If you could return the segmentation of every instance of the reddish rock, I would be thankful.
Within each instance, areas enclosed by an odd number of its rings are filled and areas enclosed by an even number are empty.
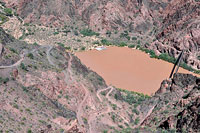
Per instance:
[[[18,69],[14,69],[13,72],[13,77],[16,79],[18,75]]]

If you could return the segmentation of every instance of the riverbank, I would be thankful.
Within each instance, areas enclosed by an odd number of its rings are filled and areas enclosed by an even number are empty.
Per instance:
[[[132,44],[128,45],[126,43],[122,42],[117,44],[113,44],[110,42],[104,39],[103,40],[102,42],[101,40],[102,45],[98,44],[100,45],[95,45],[89,48],[87,48],[88,50],[92,50],[96,48],[97,47],[108,47],[112,46],[121,47],[127,47],[133,49],[137,49],[150,55],[151,58],[154,58],[163,60],[168,62],[171,63],[175,64],[176,60],[175,58],[170,56],[166,53],[161,53],[160,55],[156,55],[154,51],[152,50],[147,49],[140,45],[136,45]],[[185,69],[193,73],[195,73],[199,75],[200,75],[200,70],[197,70],[193,68],[192,67],[187,65],[185,62],[181,61],[180,66],[181,67],[184,69]],[[87,51],[86,48],[85,48],[80,51]]]
[[[88,67],[103,77],[108,85],[112,85],[117,87],[118,88],[122,88],[127,90],[132,91],[138,92],[150,95],[158,90],[163,79],[167,79],[168,78],[173,67],[173,64],[159,59],[150,58],[149,55],[141,51],[136,49],[132,49],[125,47],[120,47],[110,46],[105,50],[100,51],[94,50],[79,52],[75,53],[82,62]],[[179,72],[184,73],[193,73],[180,67]]]

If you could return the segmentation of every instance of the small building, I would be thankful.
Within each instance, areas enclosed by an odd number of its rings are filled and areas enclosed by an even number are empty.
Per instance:
[[[107,47],[102,47],[104,46],[100,47],[94,48],[99,51],[107,49],[105,48]]]

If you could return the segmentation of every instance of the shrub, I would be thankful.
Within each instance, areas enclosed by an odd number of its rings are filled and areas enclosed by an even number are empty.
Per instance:
[[[153,58],[158,58],[153,50],[151,50],[144,48],[139,45],[138,44],[136,48],[138,48],[140,50],[145,52],[146,53],[150,54],[150,57]]]
[[[24,36],[23,35],[19,37],[19,40],[22,40]]]
[[[140,49],[141,47],[142,46],[138,45],[137,44],[136,49]]]
[[[99,36],[99,33],[97,33],[93,31],[90,29],[84,29],[80,31],[81,34],[85,36],[95,36],[93,35],[98,36]]]
[[[9,78],[4,78],[0,77],[0,85],[1,83],[6,84],[9,80]]]
[[[39,45],[35,42],[34,41],[33,45],[37,46]]]
[[[99,41],[94,41],[93,44],[99,44]]]
[[[175,63],[176,59],[172,57],[165,53],[161,53],[163,54],[160,54],[158,58],[172,63]]]
[[[81,40],[79,39],[77,39],[77,42],[81,42]]]
[[[81,47],[82,52],[83,51],[87,48],[83,46],[84,47]]]
[[[107,31],[106,34],[109,38],[110,37],[112,33],[110,32],[112,31]]]
[[[67,35],[70,31],[71,33],[71,30],[64,30],[63,32]]]
[[[111,45],[111,42],[107,41],[109,40],[103,39],[102,38],[101,42],[103,45],[107,45],[107,46]]]
[[[60,129],[60,133],[64,133],[64,129]]]
[[[136,124],[134,125],[138,125],[140,120],[138,116],[137,118],[136,118],[134,123]]]
[[[137,105],[141,104],[141,102],[150,97],[150,96],[142,94],[143,93],[132,92],[125,90],[119,89],[119,91],[123,92],[122,98],[124,98],[122,100],[130,104],[130,105],[137,104]]]
[[[119,128],[123,128],[123,126],[121,125],[119,125]]]
[[[29,53],[27,56],[31,59],[35,58],[34,57],[32,53]]]
[[[59,46],[64,48],[66,46],[64,44],[59,42],[60,43],[57,43]]]
[[[103,133],[108,133],[108,130],[104,130]]]
[[[72,48],[69,46],[64,48],[66,48],[66,50],[70,50]]]
[[[68,101],[69,97],[67,94],[65,97]]]
[[[198,56],[197,59],[200,60],[200,56]]]
[[[0,19],[2,22],[0,24],[4,23],[4,22],[8,21],[8,17],[4,16],[5,15],[0,14]]]
[[[28,92],[28,89],[26,87],[22,86],[22,88],[24,92]]]
[[[17,53],[17,52],[14,48],[9,48],[11,52],[12,51],[13,53]]]
[[[14,108],[19,109],[19,107],[15,102],[13,105]]]
[[[139,111],[136,109],[134,109],[131,111],[137,115],[139,115]]]
[[[117,109],[117,105],[115,104],[110,105],[112,106],[113,110],[116,110]]]
[[[29,129],[28,128],[27,133],[32,133],[32,131],[33,130]]]
[[[180,66],[184,68],[185,69],[186,69],[190,71],[196,71],[190,66],[189,66],[185,63],[181,63]]]
[[[56,35],[60,33],[59,32],[55,32],[52,34]]]
[[[131,48],[135,48],[135,46],[136,45],[132,44],[127,47]]]
[[[84,124],[87,124],[88,122],[89,121],[85,118],[83,118]]]
[[[168,110],[164,110],[162,113],[162,114],[166,114],[170,112]]]
[[[124,31],[124,32],[120,34],[120,38],[127,38],[125,39],[130,40],[130,36],[128,35],[128,31]]]
[[[46,121],[42,120],[38,120],[40,123],[44,124],[48,123]]]
[[[154,43],[156,40],[156,38],[154,38],[153,41]]]
[[[115,122],[116,117],[117,116],[113,115],[111,117],[114,122]]]
[[[149,53],[151,58],[157,58],[157,56],[153,50],[150,50]]]
[[[21,63],[20,66],[20,68],[26,71],[28,71],[27,67],[23,64],[25,63]]]
[[[78,31],[75,30],[74,33],[74,35],[78,36],[78,34],[79,36]]]
[[[124,47],[128,45],[124,42],[122,42],[117,45],[120,47]]]
[[[115,94],[114,97],[117,101],[119,98],[117,94]]]
[[[104,91],[100,93],[105,96],[106,94],[106,92]]]
[[[126,40],[130,40],[131,39],[130,36],[125,37],[128,39]]]
[[[12,11],[13,10],[9,8],[5,8],[4,11],[7,16],[12,16],[13,15]]]
[[[132,40],[137,40],[137,38],[136,37],[132,37]]]
[[[139,46],[141,43],[141,41],[139,39],[137,43]]]

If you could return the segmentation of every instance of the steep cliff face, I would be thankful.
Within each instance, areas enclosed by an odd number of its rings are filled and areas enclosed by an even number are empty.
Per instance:
[[[160,29],[157,31],[156,36],[157,40],[159,40],[151,44],[151,46],[146,46],[157,51],[157,53],[161,53],[165,52],[169,53],[172,57],[177,57],[180,52],[180,51],[184,50],[185,51],[184,58],[183,56],[184,62],[185,62],[191,66],[196,69],[200,69],[200,60],[198,59],[200,52],[200,31],[199,27],[200,19],[200,6],[199,2],[182,0],[180,1],[173,1],[169,4],[167,6],[165,10],[162,14],[163,18],[162,24]]]
[[[143,111],[144,109],[148,107],[148,103],[151,108],[153,103],[154,107],[151,113],[149,113],[148,117],[145,118],[141,125],[151,127],[155,127],[159,130],[160,128],[163,129],[170,131],[175,130],[173,131],[182,132],[198,132],[200,131],[199,124],[199,115],[200,107],[199,103],[200,93],[200,79],[191,75],[181,74],[177,74],[172,81],[164,81],[161,86],[161,87],[158,91],[146,104],[141,106],[141,110]]]
[[[125,0],[127,1],[117,0],[112,1],[106,0],[102,1],[94,0],[82,0],[70,1],[60,0],[52,1],[54,0],[47,1],[43,1],[35,0],[37,1],[27,0],[15,0],[17,1],[4,0],[7,4],[8,7],[17,7],[17,13],[27,22],[36,22],[41,23],[45,25],[53,24],[54,25],[63,25],[69,22],[76,22],[76,20],[80,20],[86,23],[92,29],[96,31],[117,30],[121,30],[128,29],[132,30],[135,29],[142,32],[151,28],[152,24],[152,17],[149,12],[148,6],[153,6],[152,8],[157,15],[157,10],[164,8],[165,3],[163,2],[144,1],[132,0]],[[157,4],[154,7],[153,4]]]
[[[101,1],[97,0],[77,0],[73,1],[69,0],[68,1],[62,0],[50,0],[46,1],[34,0],[3,0],[8,7],[16,8],[18,15],[23,18],[25,23],[30,23],[41,24],[47,26],[61,27],[65,25],[71,25],[79,28],[88,27],[93,30],[104,34],[108,31],[119,32],[128,31],[135,36],[139,36],[143,39],[146,37],[150,38],[142,42],[148,44],[144,47],[154,50],[158,55],[161,53],[167,53],[176,58],[181,51],[185,49],[184,62],[196,69],[200,69],[200,50],[200,33],[199,26],[200,6],[199,2],[195,0],[175,0],[171,1],[165,0],[112,0],[114,1],[105,0]]]

